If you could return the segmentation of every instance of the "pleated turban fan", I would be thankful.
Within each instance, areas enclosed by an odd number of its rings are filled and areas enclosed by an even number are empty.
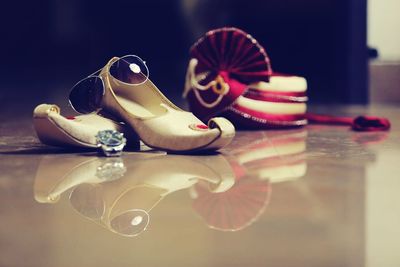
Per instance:
[[[364,131],[389,130],[390,124],[388,119],[363,116],[356,118],[348,118],[310,114],[306,113],[308,99],[306,94],[307,82],[303,77],[279,74],[272,71],[270,60],[264,48],[249,34],[237,28],[221,28],[208,32],[193,45],[190,50],[190,57],[183,96],[188,100],[190,109],[194,114],[204,121],[216,116],[222,116],[228,118],[238,128],[255,128],[262,129],[293,127],[305,125],[309,122],[329,124],[351,125],[355,130]]]

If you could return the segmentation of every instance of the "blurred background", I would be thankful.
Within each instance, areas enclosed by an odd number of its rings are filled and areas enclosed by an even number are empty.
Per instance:
[[[400,100],[398,90],[385,87],[388,72],[395,79],[400,76],[398,67],[393,68],[393,61],[400,58],[400,40],[398,32],[400,21],[395,13],[400,5],[398,0],[352,0],[161,0],[136,1],[132,0],[97,1],[89,0],[43,0],[38,1],[9,1],[3,5],[0,19],[2,24],[0,100],[15,101],[33,108],[37,104],[45,102],[64,104],[70,88],[77,81],[103,66],[110,57],[131,54],[139,55],[148,63],[151,78],[170,98],[179,99],[183,87],[189,49],[193,42],[210,29],[225,26],[235,26],[249,32],[264,46],[272,61],[272,66],[275,71],[305,76],[308,80],[311,103],[351,103],[364,104],[371,100]],[[371,82],[369,72],[380,77]],[[373,58],[380,58],[373,67],[369,64]],[[382,86],[387,89],[385,94],[378,93]],[[376,88],[370,93],[371,85]]]

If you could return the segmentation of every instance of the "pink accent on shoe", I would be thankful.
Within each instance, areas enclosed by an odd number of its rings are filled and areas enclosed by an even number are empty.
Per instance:
[[[210,128],[206,125],[199,124],[195,126],[198,128],[201,129],[208,129]]]
[[[201,124],[192,124],[188,126],[190,127],[188,128],[192,128],[190,129],[200,131],[205,131],[209,130],[209,127],[207,125]]]

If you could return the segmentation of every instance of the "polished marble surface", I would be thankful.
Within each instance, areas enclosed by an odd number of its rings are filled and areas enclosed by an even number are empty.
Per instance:
[[[142,152],[127,152],[120,158],[102,158],[92,151],[74,151],[47,147],[38,143],[32,132],[28,117],[17,121],[5,120],[0,127],[0,266],[259,266],[400,266],[400,195],[398,191],[400,187],[400,130],[399,126],[400,109],[395,107],[363,108],[339,108],[342,113],[354,114],[368,112],[389,117],[393,125],[391,132],[359,133],[350,131],[347,127],[315,126],[292,130],[239,132],[231,145],[218,154],[208,155],[171,155],[143,148]]]

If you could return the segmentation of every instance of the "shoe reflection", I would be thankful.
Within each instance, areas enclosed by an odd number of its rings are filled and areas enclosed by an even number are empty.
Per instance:
[[[277,138],[266,137],[253,143],[239,141],[237,148],[226,155],[188,156],[145,153],[127,154],[120,158],[105,158],[78,156],[49,156],[42,159],[35,178],[34,195],[37,202],[44,203],[56,203],[62,195],[69,196],[70,205],[81,215],[117,234],[129,237],[136,236],[145,231],[150,221],[150,212],[168,195],[181,190],[188,189],[193,203],[193,208],[210,228],[225,231],[237,231],[254,223],[264,211],[269,202],[271,191],[271,182],[281,182],[301,177],[305,171],[304,151],[305,136],[296,135],[284,136]],[[282,146],[281,141],[286,138],[288,142]]]
[[[166,196],[177,191],[188,188],[201,181],[207,184],[207,190],[214,193],[226,192],[235,183],[235,175],[229,163],[223,155],[204,156],[143,155],[126,155],[122,158],[72,157],[57,158],[53,157],[44,158],[40,164],[35,180],[34,193],[36,201],[43,203],[56,203],[62,194],[69,192],[69,200],[73,208],[85,217],[100,224],[115,233],[126,236],[135,236],[144,231],[149,223],[149,212]]]

